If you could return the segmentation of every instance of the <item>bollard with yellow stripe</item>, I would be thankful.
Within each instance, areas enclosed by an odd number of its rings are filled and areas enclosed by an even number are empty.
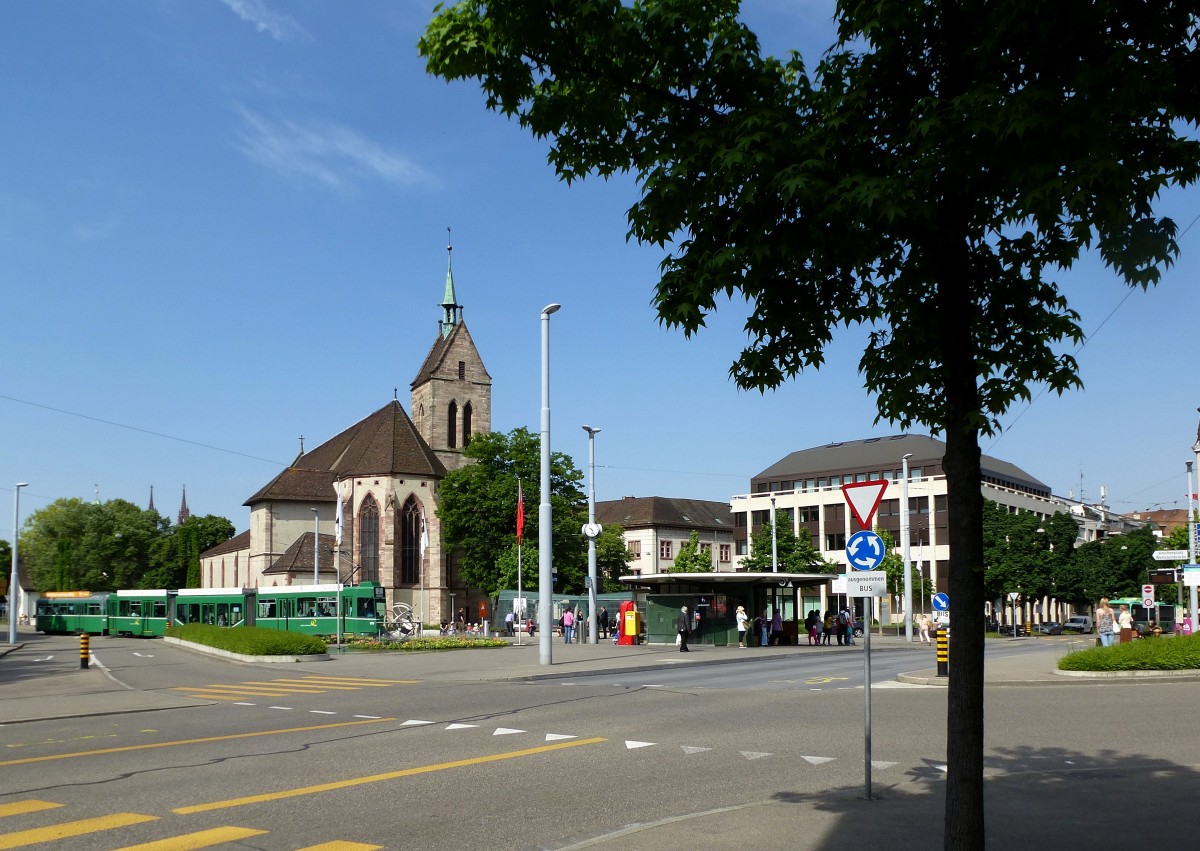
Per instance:
[[[90,649],[90,638],[89,634],[85,632],[80,635],[80,669],[88,669],[89,665]]]
[[[937,677],[947,677],[949,673],[949,630],[944,628],[939,628],[935,630]]]

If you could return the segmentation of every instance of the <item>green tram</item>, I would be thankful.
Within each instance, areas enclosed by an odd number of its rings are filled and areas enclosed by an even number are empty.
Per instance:
[[[87,633],[101,635],[160,636],[168,634],[171,627],[196,622],[225,627],[253,626],[317,635],[378,635],[382,628],[386,603],[385,588],[371,582],[350,586],[332,584],[262,588],[213,588],[169,590],[123,590],[112,593],[70,592],[47,592],[37,603],[36,630],[45,633]]]

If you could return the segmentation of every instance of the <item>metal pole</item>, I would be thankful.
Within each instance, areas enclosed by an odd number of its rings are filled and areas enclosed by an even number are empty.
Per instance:
[[[870,622],[868,613],[866,627],[864,631],[864,683],[865,699],[864,703],[865,721],[864,734],[865,740],[864,763],[865,789],[864,796],[865,800],[872,800],[872,721],[871,698],[871,635],[869,627]],[[873,610],[873,598],[863,598],[865,613]]]
[[[1193,478],[1193,464],[1190,460],[1187,464],[1188,490],[1188,528],[1190,561],[1191,565],[1197,563],[1196,521],[1195,516]],[[1189,606],[1188,611],[1192,634],[1195,634],[1200,626],[1200,621],[1197,617],[1198,587],[1192,584],[1189,589]]]
[[[912,457],[912,453],[907,453],[902,458],[901,533],[901,544],[904,567],[903,584],[905,623],[905,636],[908,643],[913,642],[912,591],[910,576],[911,569],[910,552],[909,483],[909,473],[908,460]]]
[[[552,665],[552,631],[549,626],[553,616],[552,539],[552,507],[550,499],[551,482],[550,467],[550,383],[549,340],[550,316],[561,308],[559,304],[553,302],[541,311],[541,404],[540,465],[539,544],[539,664]]]
[[[18,572],[19,517],[19,497],[21,488],[28,486],[28,483],[16,483],[14,488],[13,537],[8,594],[9,644],[14,646],[17,642],[16,633],[16,626],[22,600],[22,596]]]
[[[319,511],[315,508],[310,509],[314,515],[314,585],[319,584]]]
[[[589,533],[588,538],[589,613],[588,618],[589,644],[598,644],[598,623],[596,599],[597,589],[597,545],[595,536]],[[595,527],[595,436],[601,429],[583,425],[583,429],[588,433],[589,451],[589,527]]]
[[[778,572],[778,559],[775,510],[776,503],[775,496],[770,497],[771,512],[772,542],[772,572]]]

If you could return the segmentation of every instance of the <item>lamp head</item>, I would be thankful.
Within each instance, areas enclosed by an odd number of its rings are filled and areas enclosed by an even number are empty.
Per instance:
[[[28,482],[25,482],[21,483],[17,483],[14,485],[14,489],[19,489],[28,486],[29,484]]]
[[[560,309],[561,305],[557,303],[553,303],[546,306],[541,312],[543,317],[547,317],[552,314],[556,312]]]
[[[911,458],[912,456],[913,458],[913,453],[908,453],[903,456],[902,455],[902,460],[906,460]]]
[[[583,425],[582,427],[589,435],[594,437],[594,435],[600,433],[601,429],[599,428],[594,428],[588,425]]]

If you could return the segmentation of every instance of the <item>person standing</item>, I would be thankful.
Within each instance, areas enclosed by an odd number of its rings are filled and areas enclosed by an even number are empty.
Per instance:
[[[1133,636],[1133,623],[1131,614],[1127,605],[1122,604],[1117,615],[1117,621],[1120,632],[1120,642],[1123,643],[1130,641]]]
[[[687,606],[682,606],[677,622],[677,628],[679,639],[679,646],[680,652],[690,652],[688,645],[688,639],[691,628],[691,622],[688,613]]]
[[[822,644],[826,646],[830,646],[834,628],[834,619],[832,611],[828,610],[824,614],[822,625]]]
[[[846,610],[846,641],[847,645],[854,645],[855,621],[855,617],[853,609],[848,607]]]
[[[919,623],[920,637],[921,641],[925,644],[931,644],[930,629],[930,619],[928,615],[923,613],[920,617]]]
[[[749,618],[743,606],[738,605],[736,612],[736,621],[738,636],[739,647],[746,648],[746,636]]]
[[[781,643],[783,629],[782,616],[777,606],[771,620],[771,627],[770,644],[777,646]]]
[[[1096,610],[1096,624],[1100,645],[1108,648],[1114,643],[1116,630],[1118,629],[1116,613],[1112,609],[1107,598],[1101,598]]]
[[[601,606],[597,614],[598,639],[605,639],[609,637],[609,614],[605,606]]]
[[[770,621],[767,615],[765,608],[762,615],[758,620],[758,629],[760,640],[760,646],[764,647],[768,646],[769,642],[768,636]]]
[[[574,614],[572,609],[568,608],[564,610],[562,617],[564,643],[568,644],[572,643],[572,639],[574,630]]]
[[[514,626],[515,620],[515,616],[514,612],[510,610],[505,617],[505,626],[506,634],[511,637],[515,634],[515,630]]]

